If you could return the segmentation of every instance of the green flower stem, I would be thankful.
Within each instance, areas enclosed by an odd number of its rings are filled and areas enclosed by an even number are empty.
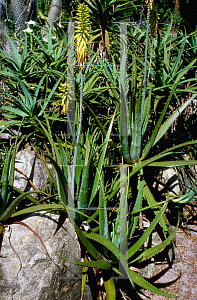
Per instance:
[[[144,85],[142,101],[141,112],[141,119],[143,116],[144,106],[146,94],[147,80],[146,74],[147,72],[147,61],[148,45],[148,41],[149,27],[150,11],[150,5],[148,5],[147,18],[147,22],[146,39],[146,43],[145,54],[145,58],[144,75]]]
[[[76,168],[77,158],[78,147],[80,135],[82,123],[82,112],[83,96],[83,75],[82,71],[84,70],[81,70],[81,81],[80,98],[80,105],[79,120],[79,124],[78,129],[77,138],[75,146],[74,155],[73,169],[72,184],[72,197],[74,200],[74,176]]]

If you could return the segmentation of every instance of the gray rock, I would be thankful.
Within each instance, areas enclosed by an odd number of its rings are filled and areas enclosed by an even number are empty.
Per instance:
[[[179,182],[178,175],[175,169],[176,168],[167,168],[169,169],[162,170],[161,173],[161,182],[162,182],[171,189],[170,194],[171,195],[175,196],[175,194],[180,194],[180,187]],[[161,185],[159,185],[159,188],[164,191],[167,192],[167,190],[165,186]]]
[[[4,140],[9,140],[13,138],[15,136],[17,136],[18,132],[18,131],[10,127],[9,127],[5,129],[4,130],[5,126],[6,125],[0,125],[0,131],[3,131],[0,134],[0,138]],[[18,134],[21,135],[21,133]],[[1,124],[1,120],[0,122]]]
[[[81,260],[80,247],[73,227],[67,218],[62,227],[56,232],[58,219],[58,215],[46,214],[41,217],[41,213],[35,213],[24,220],[24,223],[30,226],[41,238],[50,256],[55,264],[49,259],[40,241],[36,235],[23,225],[17,224],[13,224],[6,228],[3,238],[0,260],[0,299],[11,300],[56,300],[76,300],[80,299],[81,285],[81,275],[82,267],[69,264],[63,259],[56,255],[56,253],[71,260]],[[86,286],[84,299],[90,300],[92,299],[88,285]],[[11,246],[9,243],[10,236]]]
[[[197,189],[197,165],[188,165],[190,166],[185,166],[181,168],[176,168],[177,170],[179,181],[181,189],[184,193],[188,191],[192,186],[192,184],[194,188]],[[191,159],[189,155],[188,154],[184,154],[183,157],[183,159],[187,161]]]
[[[43,165],[42,162],[37,156],[35,152],[31,150],[31,147],[28,147],[28,148],[17,153],[15,162],[15,166],[19,171],[15,170],[14,175],[14,186],[22,191],[27,191],[34,190],[33,186],[30,184],[30,180],[31,181],[37,190],[42,191],[46,190],[46,189],[49,184],[49,178]],[[51,165],[47,162],[47,166],[50,172],[53,174],[53,170]],[[32,197],[36,197],[36,193],[32,193]]]
[[[197,189],[197,165],[191,165],[187,166],[173,168],[169,168],[161,171],[161,178],[160,180],[166,185],[171,188],[170,195],[176,195],[172,192],[174,192],[177,194],[183,194],[190,190],[191,186],[194,185],[194,188]],[[191,159],[189,155],[185,153],[182,157],[183,160],[187,161]],[[167,191],[165,187],[161,185],[159,185],[160,190]]]

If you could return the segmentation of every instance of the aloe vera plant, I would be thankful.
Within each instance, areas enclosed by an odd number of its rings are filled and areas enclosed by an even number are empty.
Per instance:
[[[103,181],[104,176],[103,169],[107,147],[114,119],[115,114],[111,121],[104,143],[94,151],[91,144],[95,145],[96,137],[92,138],[87,134],[84,149],[80,145],[78,149],[77,163],[75,175],[76,188],[75,197],[75,215],[71,213],[69,202],[71,198],[74,204],[72,185],[74,178],[72,174],[72,167],[70,164],[70,157],[69,153],[73,151],[71,147],[69,152],[66,148],[66,138],[64,142],[57,137],[58,149],[54,142],[49,127],[45,133],[49,132],[48,137],[53,149],[53,158],[47,155],[54,167],[56,171],[56,179],[58,187],[58,192],[61,203],[67,211],[71,221],[82,243],[86,249],[86,262],[72,262],[81,265],[85,268],[90,267],[97,268],[103,270],[104,281],[107,297],[107,299],[114,299],[116,292],[115,284],[111,271],[115,272],[116,276],[122,275],[116,266],[120,262],[124,272],[131,282],[131,288],[135,284],[163,295],[167,296],[167,294],[158,290],[135,272],[128,268],[127,257],[130,259],[138,251],[161,218],[165,210],[167,202],[162,209],[157,211],[157,215],[151,225],[141,238],[135,245],[128,249],[127,253],[121,254],[119,247],[119,236],[122,229],[121,228],[126,221],[127,217],[125,203],[125,191],[121,198],[118,216],[113,220],[115,223],[114,228],[111,233],[108,229],[109,220],[106,209],[109,197],[105,196]],[[93,232],[89,233],[80,230],[80,225],[84,218],[88,221],[95,220],[94,224],[99,223],[99,228],[92,229],[95,231],[99,230],[99,234]],[[150,257],[163,250],[166,246],[173,238],[175,231],[165,242],[149,254]],[[88,213],[94,208],[95,199],[95,195],[99,195],[99,199],[98,210],[92,214]],[[95,173],[91,171],[93,162],[99,150],[97,168]],[[144,181],[140,183],[140,194],[142,192]],[[94,246],[91,241],[97,242],[97,247]],[[111,279],[107,280],[105,279],[111,273]],[[139,256],[139,260],[146,257],[146,251],[143,258]],[[68,187],[68,197],[66,197],[66,190]],[[99,214],[99,219],[97,222],[96,214]],[[84,284],[87,274],[84,274]],[[83,295],[84,285],[82,287],[82,297]],[[168,296],[174,297],[172,294]]]
[[[24,122],[21,122],[19,126],[18,134],[16,138],[15,144],[12,144],[5,158],[0,183],[0,223],[1,235],[4,228],[7,224],[11,224],[17,220],[16,218],[20,217],[20,219],[27,215],[37,211],[46,210],[44,211],[52,210],[56,209],[56,211],[61,210],[65,210],[64,206],[56,204],[56,202],[51,202],[54,204],[40,204],[40,202],[35,199],[29,194],[35,193],[39,193],[44,195],[43,201],[50,199],[51,197],[46,194],[45,192],[36,190],[32,191],[25,192],[21,191],[13,186],[15,166],[15,160],[16,152],[18,149],[18,145],[19,133]],[[31,204],[27,206],[29,207],[21,206],[24,208],[19,207],[20,202],[24,200],[27,201]],[[49,171],[48,175],[52,178],[52,177]]]
[[[14,74],[23,82],[30,92],[34,92],[39,82],[43,76],[47,74],[44,81],[45,85],[40,91],[40,93],[44,99],[49,92],[53,89],[51,87],[58,77],[61,76],[65,69],[65,57],[67,50],[64,46],[66,42],[66,34],[62,35],[62,37],[58,37],[56,31],[52,27],[48,28],[43,28],[36,23],[33,25],[28,25],[33,27],[32,32],[25,33],[24,37],[20,41],[20,52],[18,49],[13,40],[7,35],[13,54],[7,52],[0,48],[0,61],[1,59],[0,77],[7,86],[11,89],[17,90],[17,80]],[[47,41],[44,41],[44,34],[48,37]],[[16,37],[14,38],[18,41]]]
[[[84,271],[82,283],[82,298],[87,274],[87,269],[91,267],[102,270],[107,300],[116,298],[116,285],[113,277],[121,275],[128,279],[131,284],[131,291],[136,285],[162,295],[176,298],[176,296],[164,293],[150,284],[135,271],[132,265],[133,263],[145,261],[160,252],[172,241],[176,231],[171,233],[168,222],[164,214],[169,199],[158,203],[155,199],[143,177],[144,169],[148,167],[160,167],[181,166],[189,162],[179,161],[162,161],[166,157],[176,153],[175,150],[181,149],[187,145],[196,143],[196,141],[183,144],[172,147],[156,155],[150,155],[152,149],[163,136],[180,113],[197,95],[192,96],[179,110],[175,111],[167,121],[163,122],[168,106],[181,79],[180,75],[172,87],[160,117],[148,141],[144,142],[145,134],[147,130],[149,116],[152,90],[150,87],[148,96],[146,96],[146,87],[143,91],[137,88],[138,76],[136,58],[133,54],[132,61],[132,73],[130,79],[129,100],[129,106],[127,109],[126,84],[126,47],[123,40],[120,70],[120,136],[122,152],[118,150],[122,155],[125,163],[124,168],[128,168],[129,172],[125,178],[121,178],[114,180],[109,189],[105,187],[104,174],[102,170],[106,164],[103,159],[105,144],[101,150],[100,158],[98,161],[98,172],[90,182],[89,171],[88,156],[86,156],[86,169],[80,172],[83,174],[82,181],[79,180],[79,174],[76,169],[76,182],[77,187],[76,200],[76,205],[81,211],[85,212],[84,208],[91,208],[94,203],[95,196],[99,197],[98,209],[95,213],[88,217],[86,216],[88,222],[98,217],[99,224],[98,228],[93,227],[93,232],[84,232],[80,230],[80,217],[75,220],[71,217],[71,221],[82,243],[86,249],[86,254],[84,258],[84,262],[72,262],[84,266]],[[131,241],[138,226],[139,217],[139,213],[151,208],[155,216],[149,227],[134,244],[130,245],[127,240],[124,227],[128,220],[129,231],[128,236]],[[153,248],[142,250],[143,244],[159,222],[166,239],[159,245]],[[137,181],[137,196],[127,199],[133,204],[129,209],[129,219],[127,220],[127,208],[126,206],[127,198],[125,194],[125,184],[130,181],[139,174]],[[116,216],[110,219],[106,209],[113,199],[116,198],[121,187],[122,194]],[[111,146],[113,142],[108,140],[111,129],[106,130],[88,103],[84,103],[94,117],[106,140]],[[96,75],[85,82],[85,93],[96,91],[97,80]],[[61,151],[61,161],[65,161],[68,165],[68,156],[61,146],[61,140],[58,144]],[[173,201],[183,201],[190,198],[188,197],[177,196]],[[142,206],[143,199],[146,199],[148,205],[144,209]],[[114,89],[108,85],[111,95],[114,95]],[[110,74],[104,71],[107,79]],[[192,161],[188,164],[196,164],[196,161]],[[144,81],[147,81],[147,74],[145,74]],[[86,153],[91,150],[86,146]],[[79,154],[77,161],[81,163]],[[53,153],[58,153],[57,148]],[[193,192],[190,199],[194,198]],[[112,119],[114,121],[115,112]],[[78,186],[81,181],[81,187]],[[95,250],[95,241],[97,246]],[[83,162],[82,169],[85,165]],[[99,230],[99,234],[95,233]]]
[[[21,76],[20,58],[16,65],[2,52],[4,62],[7,58],[7,66],[12,77],[19,85],[22,91],[13,103],[13,107],[6,106],[2,108],[13,113],[7,125],[16,124],[19,118],[33,119],[47,139],[42,155],[38,154],[57,190],[58,198],[54,197],[50,204],[37,203],[20,211],[10,210],[9,219],[40,210],[54,212],[61,211],[70,218],[83,248],[85,248],[83,262],[72,262],[83,267],[81,299],[83,297],[89,267],[95,271],[98,286],[102,283],[98,280],[103,279],[106,297],[100,288],[98,295],[101,299],[114,300],[119,294],[126,293],[120,279],[127,279],[131,285],[126,295],[132,299],[136,296],[137,287],[149,290],[160,295],[173,298],[177,297],[159,290],[141,276],[138,263],[147,262],[172,242],[180,222],[172,233],[165,212],[169,201],[177,206],[186,204],[195,199],[196,191],[192,190],[184,195],[168,196],[164,199],[157,199],[147,179],[147,169],[154,178],[154,169],[197,164],[197,160],[185,161],[175,159],[177,153],[186,147],[195,145],[197,141],[193,141],[171,146],[157,153],[156,148],[180,113],[196,98],[196,88],[194,84],[188,91],[192,95],[168,117],[167,113],[171,102],[187,91],[182,85],[190,81],[182,78],[196,63],[195,57],[189,64],[182,61],[188,41],[185,35],[172,40],[171,53],[171,60],[169,60],[170,28],[163,37],[149,37],[149,28],[132,28],[127,37],[127,26],[123,23],[119,25],[122,37],[116,47],[120,47],[120,66],[118,55],[104,60],[95,53],[91,57],[89,44],[84,45],[90,35],[80,38],[84,28],[77,24],[79,64],[87,53],[89,60],[87,64],[77,70],[75,79],[71,65],[73,57],[72,51],[68,51],[68,72],[59,72],[58,68],[63,60],[61,53],[66,53],[62,43],[52,44],[52,29],[49,29],[48,40],[46,44],[33,34],[31,35],[39,45],[39,50],[35,57],[42,74],[35,92],[28,91],[28,85]],[[54,93],[65,75],[69,76],[68,83],[75,80],[76,86],[76,108],[70,136],[65,135],[65,129],[56,136],[50,124],[51,118],[46,111]],[[115,13],[127,7],[125,2],[121,5],[115,2],[95,3],[87,1],[92,19],[98,22],[95,18],[99,15],[105,15],[110,18],[100,25],[105,46],[109,48],[112,37],[109,26],[114,17],[110,15],[110,9]],[[158,226],[165,238],[157,247],[147,248],[143,245]],[[51,90],[45,89],[46,97],[40,102],[39,94],[43,92],[42,87],[51,73],[55,83]],[[145,231],[140,223],[147,210],[152,214],[149,226]],[[158,102],[162,111],[156,117],[154,126],[150,126],[150,115],[152,108],[157,115]],[[55,181],[51,176],[43,156],[52,163],[55,173]],[[82,229],[84,220],[92,227],[87,232]],[[165,90],[165,100],[162,104],[160,95]],[[64,121],[69,123],[69,106]],[[141,41],[145,43],[140,49],[142,53],[137,49]],[[98,107],[105,107],[104,113],[99,111]],[[2,208],[5,212],[9,200]],[[83,120],[83,115],[87,116],[88,112],[87,122]],[[95,58],[100,65],[94,66]],[[109,115],[108,108],[114,113]],[[148,48],[152,49],[149,57]],[[28,64],[25,69],[28,75]],[[84,21],[80,14],[80,22]],[[89,21],[85,24],[89,29]],[[84,13],[87,18],[86,9]],[[26,53],[24,48],[22,54]]]
[[[189,99],[180,109],[174,112],[168,120],[162,123],[169,104],[181,79],[180,75],[172,87],[172,88],[159,119],[146,145],[143,141],[147,128],[150,110],[151,92],[151,88],[148,97],[146,97],[146,89],[141,93],[137,87],[137,70],[135,57],[133,57],[132,79],[130,86],[130,95],[129,108],[127,108],[127,99],[125,91],[126,65],[126,48],[123,44],[123,51],[120,68],[120,85],[121,95],[120,122],[120,133],[122,148],[122,154],[125,162],[131,170],[128,176],[130,180],[138,173],[143,177],[143,169],[150,166],[151,167],[155,166],[159,167],[182,166],[188,162],[180,161],[162,161],[164,157],[174,154],[174,150],[178,149],[190,144],[190,142],[170,148],[154,156],[149,154],[155,145],[164,135],[181,112],[196,96],[196,94]],[[131,260],[129,265],[132,269],[132,263],[138,261],[143,261],[153,256],[164,249],[173,238],[175,233],[171,234],[168,222],[164,214],[168,199],[162,203],[157,203],[150,191],[145,180],[138,180],[138,191],[136,199],[133,199],[134,203],[133,209],[131,209],[130,214],[133,218],[130,226],[129,237],[132,238],[134,232],[139,219],[139,213],[143,210],[142,205],[143,196],[147,201],[149,205],[144,209],[152,208],[155,215],[155,219],[147,230],[134,245],[129,248],[124,258]],[[125,203],[120,201],[120,215],[117,216],[112,236],[112,245],[109,241],[109,233],[107,230],[109,222],[104,208],[113,198],[123,186],[127,180],[122,181],[118,180],[111,189],[111,193],[106,198],[106,204],[104,198],[103,188],[100,181],[100,193],[102,199],[98,208],[102,207],[103,211],[99,212],[100,236],[92,233],[86,233],[85,236],[103,245],[105,249],[102,253],[105,258],[111,263],[112,270],[120,274],[118,270],[114,266],[106,252],[106,248],[115,255],[117,248],[120,252],[119,246],[116,242],[120,236],[120,228],[123,223],[123,214],[121,217],[121,210],[125,212]],[[146,250],[136,259],[132,260],[132,256],[136,254],[147,238],[151,233],[158,221],[159,221],[165,235],[167,239],[157,247]],[[144,279],[132,270],[127,271],[127,264],[119,257],[125,273],[130,280],[131,284],[136,284],[142,287],[163,295],[161,291],[156,290],[153,286],[149,285]],[[107,299],[114,299],[115,291],[113,277],[110,281],[105,283]],[[91,108],[87,105],[88,108],[96,120],[98,125],[106,137],[106,132]],[[87,261],[80,265],[84,265],[84,271],[89,266],[98,268],[98,264],[93,265],[92,261],[88,261],[88,255],[85,260]],[[83,238],[85,247],[88,251],[88,243]],[[181,201],[181,196],[178,196],[175,201]],[[188,164],[196,164],[196,161],[192,161]],[[164,294],[171,298],[176,296]],[[110,296],[110,290],[114,291]],[[113,251],[114,243],[116,248]],[[193,193],[190,197],[195,197]],[[164,204],[161,209],[161,204]],[[81,238],[81,233],[78,233]]]
[[[47,155],[47,157],[53,165],[56,171],[56,180],[58,187],[58,193],[61,205],[53,205],[54,210],[63,206],[68,213],[71,221],[82,243],[86,249],[85,262],[72,262],[84,266],[84,272],[89,267],[102,269],[107,299],[114,299],[116,292],[115,282],[113,277],[123,275],[120,271],[118,265],[122,266],[124,275],[130,280],[132,290],[135,284],[139,286],[164,296],[174,297],[176,296],[167,294],[157,289],[149,283],[133,270],[132,264],[137,261],[142,261],[152,257],[164,249],[173,239],[175,232],[168,234],[168,224],[164,216],[164,212],[167,205],[166,200],[163,206],[159,208],[160,203],[156,202],[148,189],[144,180],[140,176],[138,184],[139,188],[136,203],[131,213],[134,217],[129,220],[129,237],[131,237],[136,228],[138,219],[138,215],[141,210],[142,196],[147,197],[148,205],[147,209],[153,207],[155,214],[155,218],[147,230],[135,244],[130,246],[125,253],[120,252],[119,238],[122,230],[121,228],[127,221],[127,209],[125,205],[128,201],[124,191],[121,197],[117,217],[110,219],[106,209],[110,203],[110,199],[113,192],[106,195],[104,183],[104,174],[103,170],[107,147],[115,115],[114,114],[104,142],[100,147],[93,151],[98,136],[94,134],[92,138],[87,133],[84,147],[81,147],[83,140],[81,136],[78,149],[77,162],[75,177],[76,186],[75,197],[75,209],[71,209],[71,205],[68,205],[70,200],[74,203],[72,185],[73,180],[71,160],[74,146],[68,148],[67,140],[60,140],[57,136],[58,148],[53,140],[51,131],[49,127],[44,129],[53,149],[53,158]],[[131,259],[141,248],[151,233],[159,221],[168,236],[161,244],[154,248],[140,252],[137,259]],[[85,217],[88,222],[94,220],[95,224],[99,223],[99,227],[92,227],[94,232],[86,233],[79,228]],[[97,172],[91,174],[92,165],[99,150],[97,168]],[[95,213],[89,214],[95,206],[94,200],[97,195],[99,196],[98,208]],[[87,272],[83,274],[82,298],[87,275]],[[120,181],[116,181],[114,185],[118,192],[120,188]],[[121,181],[125,181],[127,177],[122,176]],[[45,208],[52,208],[52,205],[46,205]],[[96,242],[97,246],[93,245],[91,241]],[[126,238],[123,244],[128,242]],[[99,215],[98,222],[96,215]],[[138,171],[142,168],[138,166]],[[66,193],[68,188],[68,198]],[[108,281],[104,278],[110,278]],[[109,226],[110,223],[115,225]],[[133,171],[132,175],[136,174]]]
[[[115,223],[111,232],[110,233],[109,225],[111,220],[108,217],[106,208],[108,205],[108,197],[105,196],[103,181],[103,172],[98,172],[99,177],[99,181],[95,177],[93,181],[95,183],[98,191],[98,182],[100,183],[99,194],[99,203],[97,211],[99,215],[99,228],[94,228],[93,232],[87,233],[79,229],[80,224],[78,218],[74,221],[70,215],[71,221],[80,239],[87,251],[84,262],[72,262],[78,265],[82,265],[84,267],[82,291],[82,298],[87,275],[87,268],[97,268],[101,270],[104,281],[107,299],[114,299],[116,296],[116,290],[114,278],[124,274],[130,281],[131,285],[131,291],[135,284],[164,296],[175,297],[177,296],[167,294],[159,290],[150,284],[137,273],[133,271],[132,264],[135,261],[142,261],[154,256],[165,248],[172,240],[176,230],[161,244],[150,251],[147,250],[136,259],[132,261],[132,256],[136,255],[138,251],[149,236],[159,221],[162,222],[161,218],[166,208],[167,202],[160,211],[157,208],[157,215],[147,230],[137,242],[129,248],[127,252],[122,254],[120,250],[119,238],[124,227],[125,222],[127,222],[127,217],[125,203],[127,203],[127,198],[125,198],[125,192],[123,192],[120,200],[120,204],[117,216],[114,221]],[[91,197],[86,198],[83,193],[83,204],[88,206],[87,200],[90,201]],[[84,176],[80,190],[83,191],[84,182],[88,180],[88,176]],[[140,193],[142,194],[144,182],[143,179],[140,183]],[[91,221],[95,214],[89,216],[87,220]],[[127,240],[127,234],[126,236],[124,230],[122,238]],[[103,146],[100,157],[102,158],[105,146]],[[122,266],[121,273],[119,269],[119,265]],[[99,234],[95,233],[97,230],[99,230]],[[83,208],[80,203],[79,208]],[[134,215],[138,211],[133,211]],[[77,215],[79,213],[77,209],[76,211]],[[94,241],[94,247],[91,242]],[[77,172],[75,177],[78,177]],[[131,261],[128,263],[128,258]],[[78,200],[80,202],[80,195]],[[128,225],[133,225],[133,221],[132,223]],[[93,193],[94,189],[92,189],[92,194]],[[91,205],[89,205],[89,206],[91,210]],[[95,247],[95,241],[97,246]],[[86,209],[86,214],[88,213]]]
[[[13,189],[14,170],[15,160],[16,144],[12,145],[7,155],[3,169],[0,182],[1,186],[0,191],[0,219],[1,227],[0,225],[1,230],[0,233],[1,233],[5,225],[11,221],[11,217],[21,201],[26,198],[27,199],[31,202],[36,205],[41,204],[28,194],[38,192],[39,194],[39,191],[30,191],[23,193],[16,189],[14,190],[20,193],[20,195],[15,198],[13,195],[14,187]],[[20,212],[19,213],[19,215],[23,215]]]

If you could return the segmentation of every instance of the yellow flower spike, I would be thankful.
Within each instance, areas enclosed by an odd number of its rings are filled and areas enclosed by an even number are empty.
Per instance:
[[[62,100],[61,105],[63,107],[62,111],[64,115],[68,109],[69,101],[69,100],[71,97],[69,95],[69,90],[71,89],[71,85],[69,84],[63,83],[65,84],[61,83],[60,84],[59,91],[62,93],[58,94],[61,98],[62,96]]]
[[[149,5],[150,5],[150,10],[152,10],[152,5],[154,0],[145,0],[145,3]]]
[[[86,62],[87,50],[87,42],[89,38],[89,33],[88,33],[90,29],[89,24],[90,26],[89,17],[88,6],[83,3],[84,4],[79,4],[77,11],[76,19],[75,34],[75,38],[77,42],[77,48],[78,64],[82,66],[79,67],[82,69],[85,62]]]

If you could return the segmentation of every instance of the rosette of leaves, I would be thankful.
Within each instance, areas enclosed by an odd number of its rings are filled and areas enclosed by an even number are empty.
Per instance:
[[[169,235],[167,239],[156,248],[151,251],[140,252],[141,248],[155,227],[159,222],[164,222],[162,217],[167,205],[167,203],[160,209],[155,210],[155,217],[150,226],[136,243],[129,246],[126,252],[119,247],[119,239],[121,232],[126,233],[124,232],[127,217],[126,208],[127,199],[126,194],[126,189],[123,189],[120,200],[117,216],[108,215],[106,208],[115,189],[120,187],[120,181],[114,180],[112,188],[106,187],[104,181],[104,169],[108,146],[113,123],[115,118],[115,113],[111,121],[104,141],[102,145],[98,147],[97,142],[100,133],[96,131],[91,135],[86,133],[86,141],[81,135],[77,154],[76,169],[74,173],[72,164],[75,141],[72,148],[68,147],[67,137],[63,142],[57,136],[57,143],[54,143],[49,125],[47,129],[39,122],[42,128],[46,133],[48,139],[51,145],[52,152],[52,156],[46,155],[52,164],[55,170],[57,187],[59,200],[67,212],[79,238],[85,250],[84,262],[72,262],[84,266],[82,278],[82,290],[81,297],[83,297],[88,268],[93,268],[100,274],[104,281],[107,300],[115,300],[117,291],[114,276],[123,276],[131,282],[131,289],[135,294],[135,285],[139,286],[164,296],[177,297],[159,290],[150,284],[137,273],[133,267],[134,259],[136,262],[136,253],[138,254],[137,261],[143,261],[161,251],[172,241],[175,232]],[[144,185],[144,180],[140,176],[139,181],[139,193],[137,202],[132,213],[137,216],[130,223],[130,231],[134,232],[137,222],[138,213],[141,207],[141,203]],[[93,228],[93,232],[84,232],[80,227],[82,221],[84,221],[84,216],[86,221],[93,220],[100,226]],[[121,244],[127,245],[127,234],[122,236],[122,240]],[[95,205],[99,207],[95,213],[91,213]],[[126,177],[121,177],[121,182],[127,181]],[[61,206],[53,205],[54,209]],[[77,188],[73,194],[74,186]],[[96,165],[96,172],[93,171]],[[109,225],[113,222],[114,226]],[[99,234],[95,232],[99,230]]]

